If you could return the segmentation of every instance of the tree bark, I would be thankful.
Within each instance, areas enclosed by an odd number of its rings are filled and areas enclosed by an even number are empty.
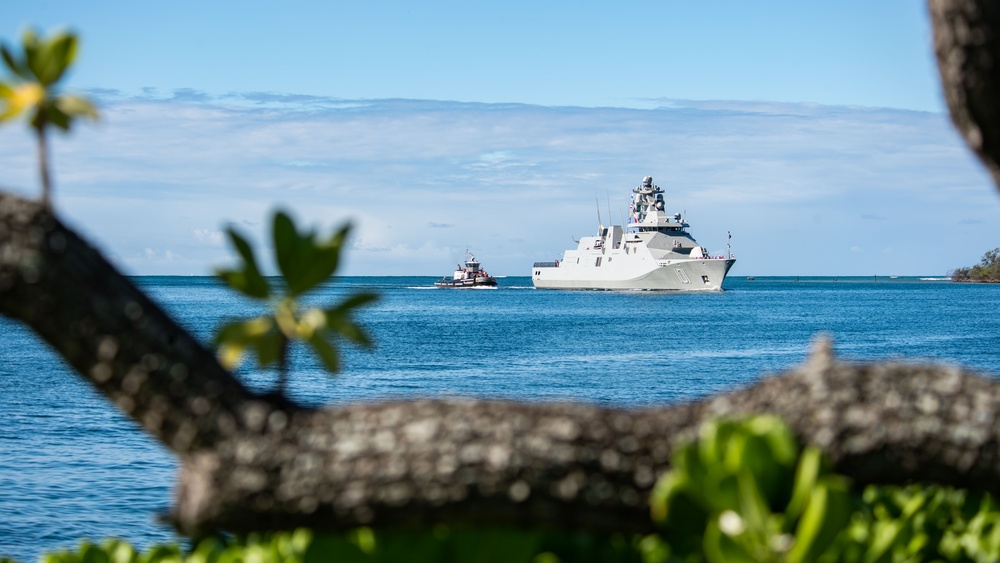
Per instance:
[[[1000,187],[1000,86],[1000,4],[992,0],[928,0],[934,32],[934,44],[943,90],[954,124],[968,144],[983,162],[996,184]]]
[[[359,525],[412,526],[439,523],[531,525],[602,531],[648,531],[651,525],[646,498],[657,477],[669,467],[671,452],[678,441],[690,437],[707,417],[768,412],[784,418],[803,441],[821,446],[840,470],[860,484],[930,480],[1000,493],[1000,382],[951,368],[892,364],[855,366],[836,363],[824,343],[803,368],[700,402],[658,409],[620,410],[577,404],[525,404],[491,401],[412,401],[309,410],[251,393],[219,366],[214,357],[42,205],[9,195],[0,195],[0,313],[22,320],[44,338],[82,376],[179,456],[182,467],[172,514],[178,526],[190,534],[216,529],[243,531],[304,525],[319,529],[341,529]]]

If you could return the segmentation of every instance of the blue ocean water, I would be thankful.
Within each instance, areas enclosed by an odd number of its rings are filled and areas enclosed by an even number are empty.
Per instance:
[[[738,387],[803,362],[815,334],[832,335],[838,355],[847,360],[900,359],[953,363],[988,373],[995,372],[1000,339],[1000,285],[954,284],[938,278],[729,278],[722,293],[533,291],[528,277],[503,278],[494,290],[449,290],[432,288],[433,277],[348,277],[324,287],[315,299],[326,304],[358,290],[375,290],[382,299],[359,316],[378,344],[371,352],[343,346],[345,371],[336,377],[327,376],[312,357],[300,350],[293,355],[292,396],[308,404],[339,404],[388,398],[457,396],[543,401],[578,401],[626,407],[675,403]],[[66,367],[42,342],[20,325],[0,317],[0,554],[29,562],[42,551],[75,545],[81,537],[122,536],[141,546],[174,537],[154,516],[168,508],[177,463],[168,450],[153,441]],[[222,320],[259,314],[256,305],[234,295],[210,277],[141,277],[134,280],[186,327],[206,342]],[[275,376],[245,369],[238,374],[255,389],[266,390]]]

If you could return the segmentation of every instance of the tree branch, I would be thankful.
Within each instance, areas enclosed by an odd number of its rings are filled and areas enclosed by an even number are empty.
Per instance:
[[[983,162],[996,183],[1000,188],[1000,4],[992,0],[928,0],[934,31],[934,44],[944,95],[949,107],[953,122],[968,144]]]
[[[198,343],[92,248],[58,221],[46,205],[0,193],[0,312],[27,324],[88,381],[160,441],[179,454],[207,447],[246,426],[251,412],[271,410],[282,407],[253,395],[219,365],[213,354]]]

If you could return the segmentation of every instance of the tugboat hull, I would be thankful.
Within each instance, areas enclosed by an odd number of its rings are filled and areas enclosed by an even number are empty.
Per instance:
[[[446,288],[483,288],[496,287],[497,283],[496,279],[492,277],[487,278],[467,279],[458,280],[448,279],[441,280],[433,284],[437,287]]]

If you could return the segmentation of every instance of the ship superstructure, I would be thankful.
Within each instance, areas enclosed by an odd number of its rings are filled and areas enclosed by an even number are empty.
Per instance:
[[[689,226],[680,213],[667,215],[662,189],[652,183],[652,176],[646,176],[641,184],[632,190],[628,224],[624,226],[600,226],[597,235],[580,238],[576,249],[565,250],[562,260],[550,262],[535,262],[532,271],[532,280],[535,288],[552,289],[632,289],[655,290],[721,290],[723,282],[736,259],[731,254],[710,256],[706,249],[697,243],[687,230]]]

